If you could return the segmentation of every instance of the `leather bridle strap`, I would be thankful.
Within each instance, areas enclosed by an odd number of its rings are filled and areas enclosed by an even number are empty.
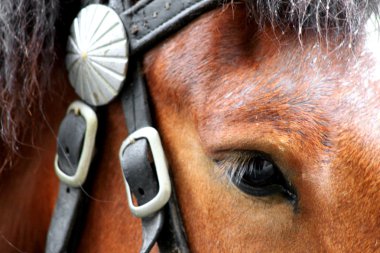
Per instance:
[[[46,253],[57,253],[70,252],[70,250],[73,246],[72,239],[72,232],[76,230],[74,227],[77,223],[77,219],[80,216],[84,201],[84,196],[80,187],[72,187],[60,181],[58,197],[54,213],[51,221],[46,244]],[[57,150],[59,167],[66,173],[70,175],[74,174],[78,165],[83,141],[85,133],[85,129],[86,124],[83,118],[72,113],[68,113],[62,122],[58,135],[58,145]]]
[[[120,15],[125,25],[128,36],[130,48],[130,54],[134,63],[128,71],[134,74],[130,81],[126,83],[122,96],[122,102],[129,133],[133,132],[144,127],[151,126],[151,120],[145,82],[142,71],[139,66],[140,62],[136,55],[142,55],[144,51],[150,48],[178,30],[200,15],[215,7],[219,1],[206,0],[180,1],[156,0],[150,1],[142,0]],[[189,252],[174,189],[166,207],[147,217],[142,218],[143,232],[143,244],[140,252],[149,252],[157,239],[160,252]],[[151,156],[146,139],[139,139],[125,149],[121,158],[124,176],[139,205],[142,205],[152,200],[157,194],[159,186],[152,165]]]
[[[80,237],[81,218],[84,213],[86,202],[86,198],[83,189],[86,189],[89,182],[85,176],[80,182],[73,180],[67,180],[61,178],[59,189],[58,197],[50,225],[47,238],[45,250],[46,253],[57,253],[74,252],[76,243]],[[89,106],[77,101],[72,104],[73,110],[69,110],[60,126],[57,138],[57,154],[55,164],[56,174],[58,169],[66,175],[75,179],[75,175],[79,175],[77,171],[83,169],[81,161],[85,144],[88,140],[88,128],[91,124],[95,129],[92,137],[96,135],[97,121],[95,127],[92,122],[89,122],[86,116],[80,108],[89,110],[92,116],[96,117],[95,112]],[[92,157],[93,150],[91,150],[90,158]],[[79,104],[79,108],[74,106]]]
[[[138,205],[143,205],[150,201],[157,194],[159,185],[158,186],[157,178],[151,163],[149,146],[146,139],[140,139],[126,148],[121,159],[121,164],[124,176],[128,183],[132,193],[136,199]],[[146,91],[145,84],[142,78],[142,74],[138,73],[141,70],[136,66],[132,66],[133,72],[131,82],[126,83],[121,97],[124,113],[126,118],[127,127],[129,132],[133,132],[138,129],[144,127],[151,126],[151,120]],[[143,241],[140,252],[149,252],[155,243],[164,223],[164,215],[162,210],[155,214],[142,219]]]
[[[130,55],[132,56],[152,48],[153,46],[162,41],[162,40],[176,32],[196,18],[219,5],[221,1],[215,0],[188,0],[184,1],[172,0],[141,0],[124,12],[120,14],[120,16],[124,23],[128,36],[130,48]]]
[[[142,55],[146,49],[150,48],[178,30],[200,15],[215,7],[219,2],[210,0],[176,1],[160,0],[146,1],[142,0],[120,15],[126,27],[130,46],[130,54],[133,60],[129,70],[132,76],[125,84],[121,97],[127,125],[130,134],[144,127],[152,126],[145,80],[140,65],[140,59],[135,55]],[[189,252],[179,209],[173,186],[172,194],[166,207],[149,216],[142,218],[143,234],[143,242],[140,252],[149,252],[157,240],[160,252]],[[146,139],[138,139],[122,151],[121,163],[125,179],[138,204],[143,205],[150,201],[156,196],[160,186],[158,182],[151,156],[151,151]]]
[[[165,208],[148,217],[142,218],[143,236],[143,243],[140,252],[149,252],[157,240],[161,252],[189,252],[179,210],[174,191],[172,189],[172,194],[168,204]],[[121,162],[125,178],[128,182],[129,186],[139,205],[145,204],[153,199],[157,194],[159,186],[153,165],[149,147],[146,139],[139,139],[124,150]],[[133,78],[131,82],[126,84],[126,86],[121,97],[128,129],[134,131],[151,125],[151,120],[145,82],[139,66],[133,66]]]
[[[133,5],[127,1],[117,0],[109,0],[109,5],[117,12],[125,26],[129,42],[129,79],[125,81],[122,98],[129,133],[133,134],[136,130],[152,125],[144,77],[139,65],[145,52],[164,39],[177,31],[202,14],[214,8],[220,3],[216,0],[188,0],[184,1],[170,0],[142,0]],[[88,133],[83,130],[85,126],[79,116],[74,113],[75,119],[69,112],[60,128],[58,139],[57,174],[61,174],[61,181],[58,200],[49,230],[46,248],[46,253],[61,253],[74,251],[74,233],[79,233],[79,220],[80,214],[83,209],[84,196],[81,188],[84,180],[67,183],[65,178],[73,173],[76,175],[81,158],[85,152],[86,140],[82,141]],[[120,156],[124,177],[139,206],[144,205],[153,200],[164,185],[160,185],[151,153],[156,151],[150,148],[150,144],[146,139],[140,138],[124,148]],[[157,241],[161,252],[189,252],[174,190],[172,190],[169,200],[163,208],[157,209],[142,218],[143,232],[143,244],[140,252],[148,252]],[[85,160],[90,161],[92,157],[92,152]],[[65,154],[68,148],[72,157]],[[166,185],[172,184],[168,179]],[[132,6],[125,11],[124,8]]]

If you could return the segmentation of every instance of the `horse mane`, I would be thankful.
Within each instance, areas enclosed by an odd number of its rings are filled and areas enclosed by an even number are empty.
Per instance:
[[[63,9],[58,0],[13,0],[11,1],[4,1],[0,6],[0,117],[0,147],[2,152],[0,166],[0,171],[10,162],[13,155],[19,152],[21,146],[31,141],[32,132],[34,132],[36,119],[42,112],[42,99],[44,95],[51,87],[50,74],[54,64],[57,49],[55,43],[57,39],[56,29],[60,28],[56,23],[64,23],[65,17],[60,16]]]
[[[1,2],[0,11],[0,143],[3,164],[0,168],[5,166],[19,149],[33,134],[35,119],[43,113],[42,107],[44,94],[52,87],[51,72],[56,56],[58,41],[63,45],[72,19],[79,9],[80,1],[38,0],[13,0]],[[304,29],[314,29],[321,33],[327,30],[334,30],[336,34],[343,33],[349,37],[356,35],[359,28],[372,13],[378,13],[378,0],[355,0],[351,1],[343,0],[291,0],[287,1],[279,0],[246,0],[249,15],[254,18],[256,22],[262,25],[269,22],[273,26],[278,26],[284,29],[290,26],[301,32]],[[236,2],[232,0],[232,5]]]
[[[379,13],[379,0],[354,0],[350,1],[344,0],[290,0],[286,1],[280,0],[247,0],[246,2],[250,14],[260,26],[270,23],[274,27],[279,27],[284,31],[288,29],[294,29],[300,37],[305,30],[314,30],[319,36],[324,37],[328,40],[334,37],[342,41],[348,41],[352,43],[362,27],[371,15],[375,14],[378,19]]]

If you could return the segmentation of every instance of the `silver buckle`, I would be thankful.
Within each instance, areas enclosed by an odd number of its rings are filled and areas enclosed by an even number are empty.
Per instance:
[[[55,172],[59,179],[66,184],[73,187],[77,187],[83,184],[86,179],[92,158],[93,153],[95,144],[96,132],[97,132],[98,122],[96,114],[89,106],[84,103],[80,101],[75,101],[68,107],[67,114],[74,112],[75,114],[79,114],[85,119],[86,123],[86,129],[81,156],[78,165],[77,169],[74,175],[70,176],[65,173],[59,168],[58,161],[58,155],[55,156],[54,167],[55,165]]]
[[[122,161],[123,152],[129,145],[134,143],[137,139],[146,138],[150,146],[153,157],[154,162],[159,185],[159,189],[157,195],[151,200],[143,205],[139,206],[135,206],[133,203],[132,195],[127,181],[125,177],[123,177],[126,188],[127,195],[129,208],[134,215],[140,218],[148,216],[156,212],[162,208],[168,201],[170,197],[171,193],[171,184],[168,172],[168,167],[167,162],[162,146],[159,134],[158,134],[157,130],[151,127],[145,127],[136,131],[126,138],[122,144],[119,154],[120,161]]]

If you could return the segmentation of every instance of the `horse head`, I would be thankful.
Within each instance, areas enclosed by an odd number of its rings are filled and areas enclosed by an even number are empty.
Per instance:
[[[136,53],[141,61],[154,123],[160,133],[190,250],[196,252],[303,252],[307,250],[315,252],[345,252],[355,250],[372,252],[380,250],[380,115],[380,46],[378,24],[378,1],[247,1],[218,4],[163,40]],[[106,115],[100,123],[101,146],[95,154],[97,167],[93,182],[85,191],[90,199],[80,236],[79,251],[136,251],[140,246],[140,222],[129,213],[118,158],[119,148],[128,131],[125,126],[120,102],[114,98],[107,107],[99,107]],[[44,201],[10,205],[4,208],[2,231],[8,241],[29,252],[42,250],[56,199],[58,183],[57,179],[52,179],[55,151],[50,132],[38,133],[37,144],[43,147],[42,151],[23,147],[23,153],[31,153],[33,159],[15,158],[19,163],[2,175],[3,192],[0,199],[8,204],[11,193],[20,201],[26,193],[17,187],[17,177],[21,177],[33,200],[45,195]],[[63,90],[59,96],[52,91],[43,92],[40,97],[49,106],[43,116],[45,128],[57,135],[60,118],[64,117],[66,105],[77,97],[69,86],[67,74],[63,68],[63,54],[59,53],[51,79],[52,86]],[[31,236],[29,231],[20,236],[5,220],[12,210],[19,207],[29,220],[25,223],[41,228],[36,240],[38,244],[22,241]],[[12,110],[8,110],[8,118],[2,118],[2,127],[12,124]],[[39,215],[36,211],[29,212],[36,207],[45,216],[41,222],[30,221]],[[57,38],[67,38],[68,25],[65,23]],[[32,180],[42,179],[43,189]],[[110,1],[109,5],[117,11],[119,7],[111,4],[119,1]],[[45,80],[30,78],[35,84]],[[1,247],[9,251],[9,243],[5,243]],[[50,96],[61,97],[52,101]],[[53,24],[45,22],[52,30]],[[2,139],[9,141],[9,134]],[[57,40],[58,45],[66,42]]]

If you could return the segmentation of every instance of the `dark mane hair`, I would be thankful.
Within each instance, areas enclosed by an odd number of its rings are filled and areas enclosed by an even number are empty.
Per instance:
[[[251,15],[262,27],[265,23],[269,23],[274,27],[280,27],[283,31],[289,28],[295,30],[300,37],[305,30],[314,30],[321,36],[329,37],[331,35],[336,35],[333,37],[338,37],[343,40],[349,39],[349,43],[357,36],[361,28],[371,15],[375,14],[378,18],[379,0],[245,0]]]
[[[18,152],[19,148],[23,143],[29,141],[25,138],[33,135],[27,130],[33,129],[34,124],[33,119],[40,111],[42,104],[42,98],[44,94],[50,87],[50,73],[54,64],[56,48],[55,45],[56,38],[57,20],[63,23],[65,17],[62,18],[62,10],[58,0],[14,0],[10,1],[3,1],[0,6],[0,142],[1,154],[0,171],[9,162],[12,155]],[[75,0],[69,0],[65,3],[72,5]]]

